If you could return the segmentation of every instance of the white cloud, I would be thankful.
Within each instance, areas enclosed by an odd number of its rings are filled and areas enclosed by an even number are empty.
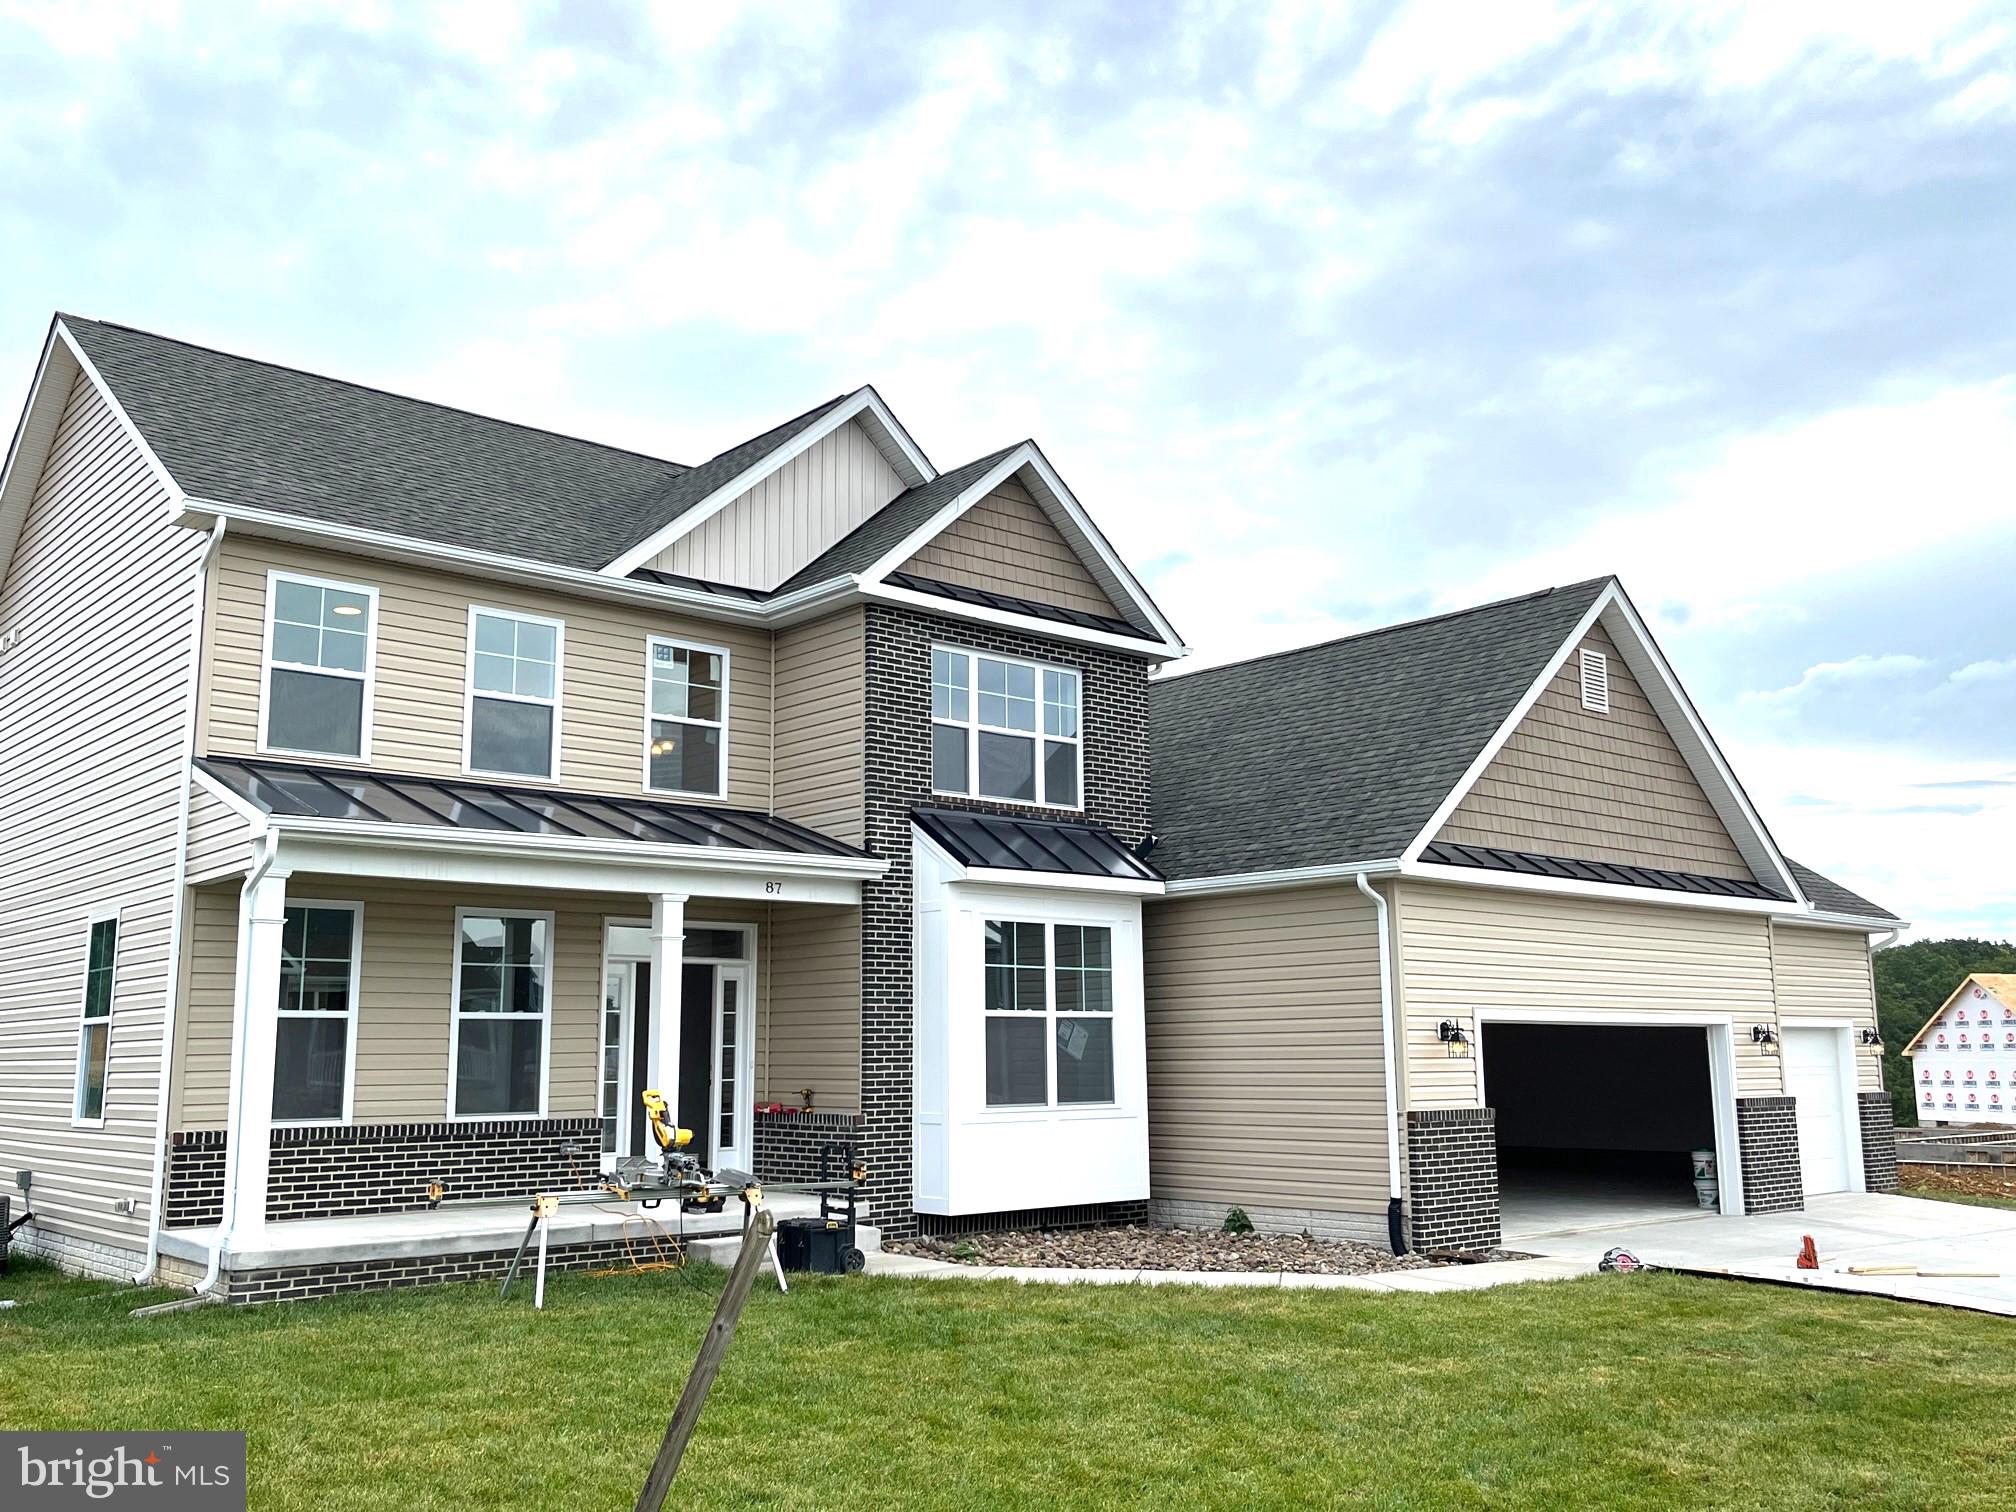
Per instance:
[[[1923,669],[1930,664],[1924,658],[1907,654],[1864,655],[1844,660],[1817,664],[1806,669],[1797,682],[1777,689],[1747,691],[1742,696],[1747,701],[1770,702],[1789,702],[1824,687],[1904,676]]]
[[[1948,682],[1958,685],[1992,682],[2016,678],[2016,656],[2008,659],[1976,661],[1963,666],[1951,674]]]

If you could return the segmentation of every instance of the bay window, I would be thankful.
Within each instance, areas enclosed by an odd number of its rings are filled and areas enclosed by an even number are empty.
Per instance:
[[[451,1049],[452,1115],[459,1118],[543,1114],[549,1037],[552,921],[551,914],[510,914],[458,911]]]
[[[1080,807],[1081,771],[1080,677],[1077,671],[953,648],[932,648],[932,786],[937,793],[1073,808]]]
[[[268,574],[267,614],[260,722],[260,748],[267,751],[364,759],[368,757],[372,673],[375,649],[377,591],[367,587],[275,571]]]
[[[647,641],[646,789],[655,793],[718,797],[724,793],[728,653],[722,649],[685,644],[653,635]]]
[[[1112,929],[1105,926],[990,920],[984,923],[985,1100],[989,1107],[1059,1107],[1115,1101]]]
[[[472,606],[470,613],[465,769],[473,773],[550,779],[557,776],[559,762],[561,665],[564,624],[559,620]]]
[[[286,907],[284,914],[272,1117],[281,1122],[335,1122],[349,1119],[357,1003],[361,905],[350,903],[305,903]]]

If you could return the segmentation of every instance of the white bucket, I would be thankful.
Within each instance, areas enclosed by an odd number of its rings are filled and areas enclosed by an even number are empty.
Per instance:
[[[1704,1177],[1713,1178],[1717,1175],[1715,1152],[1711,1149],[1697,1149],[1690,1152],[1693,1174],[1698,1179]]]
[[[1715,1210],[1719,1208],[1719,1180],[1712,1174],[1704,1176],[1695,1176],[1694,1183],[1698,1206],[1704,1210]]]

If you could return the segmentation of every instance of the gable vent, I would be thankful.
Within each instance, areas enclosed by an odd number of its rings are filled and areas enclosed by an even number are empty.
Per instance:
[[[1608,714],[1610,706],[1610,689],[1607,654],[1584,648],[1580,653],[1581,704],[1585,710]]]

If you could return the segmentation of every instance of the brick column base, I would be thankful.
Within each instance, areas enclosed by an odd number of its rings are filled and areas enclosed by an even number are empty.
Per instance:
[[[1896,1134],[1892,1101],[1888,1092],[1863,1092],[1858,1095],[1865,1183],[1868,1192],[1895,1192],[1898,1188],[1898,1167]]]
[[[1803,1184],[1796,1119],[1796,1099],[1791,1096],[1739,1097],[1736,1101],[1739,1146],[1746,1214],[1803,1210]]]
[[[1410,1243],[1414,1250],[1485,1250],[1497,1247],[1502,1236],[1495,1135],[1495,1109],[1411,1110],[1407,1116],[1409,1192],[1407,1214]]]

